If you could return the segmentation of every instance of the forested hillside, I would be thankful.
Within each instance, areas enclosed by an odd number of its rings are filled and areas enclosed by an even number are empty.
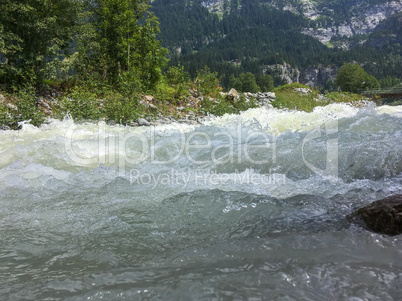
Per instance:
[[[324,1],[316,1],[316,9],[321,9],[324,13],[311,19],[302,14],[303,7],[300,1],[287,1],[297,8],[285,7],[286,1],[269,1],[253,0],[223,1],[216,4],[216,1],[156,0],[153,4],[153,10],[159,19],[161,31],[160,36],[164,46],[170,49],[170,65],[181,64],[190,74],[195,75],[196,71],[206,65],[219,73],[223,86],[227,88],[231,75],[236,77],[241,73],[250,72],[256,75],[263,72],[276,74],[265,66],[286,63],[299,70],[312,66],[323,66],[337,68],[347,62],[358,62],[369,73],[380,79],[387,77],[402,78],[402,48],[391,39],[381,45],[367,42],[373,40],[372,35],[379,35],[378,31],[368,35],[357,35],[345,38],[354,46],[349,50],[325,45],[311,36],[301,33],[307,28],[318,28],[327,24],[340,24],[348,18],[348,14],[357,14],[356,4],[351,1],[333,1],[326,6]],[[357,4],[363,9],[386,1],[375,0]],[[333,37],[334,44],[342,38]],[[276,84],[281,82],[276,78]]]
[[[77,120],[105,120],[127,124],[147,124],[138,120],[144,116],[168,116],[187,119],[196,115],[238,113],[257,105],[256,101],[240,97],[237,92],[223,93],[233,87],[239,92],[291,91],[295,88],[310,89],[300,83],[329,92],[339,89],[343,92],[353,93],[398,85],[401,81],[402,63],[400,41],[401,17],[397,13],[387,18],[401,2],[377,1],[334,1],[326,8],[323,1],[217,0],[154,0],[152,8],[147,0],[1,0],[0,5],[0,127],[17,129],[27,120],[39,126],[47,115],[62,119],[67,115]],[[370,24],[364,34],[340,36],[338,31],[327,44],[305,30],[323,30],[325,34],[338,26],[353,29],[359,16],[363,16],[362,25],[370,17],[374,17],[375,28]],[[271,104],[276,107],[310,110],[323,102],[287,94]],[[336,18],[343,10],[336,11],[337,5],[353,5],[352,14],[336,24]],[[325,101],[345,101],[345,96],[328,96]],[[367,12],[372,2],[376,16]],[[274,90],[278,85],[299,83]]]

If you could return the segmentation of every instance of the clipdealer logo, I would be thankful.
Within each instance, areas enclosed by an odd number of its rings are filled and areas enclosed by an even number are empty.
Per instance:
[[[79,125],[72,123],[67,129],[65,135],[65,153],[73,165],[94,168],[100,165],[115,166],[121,176],[127,176],[143,183],[156,183],[163,184],[164,182],[177,183],[180,176],[175,176],[171,171],[169,175],[152,175],[150,171],[140,173],[139,165],[144,166],[149,164],[163,166],[179,166],[184,164],[197,171],[206,170],[212,166],[221,166],[228,164],[242,165],[252,169],[267,166],[274,167],[277,163],[277,145],[279,136],[270,135],[268,131],[252,129],[244,126],[239,118],[234,127],[216,132],[210,130],[206,127],[191,128],[182,126],[178,124],[168,129],[162,129],[152,126],[148,127],[134,128],[127,127],[107,128],[105,122],[99,122],[96,126],[96,130],[91,132],[86,131]],[[332,181],[338,181],[338,120],[331,119],[324,122],[320,126],[306,133],[301,142],[301,159],[306,167],[314,173],[325,179]],[[315,152],[326,159],[324,168],[309,156],[313,146]],[[216,173],[210,173],[209,177],[204,171],[203,178],[213,179],[219,178]],[[317,149],[318,141],[325,144],[325,149]],[[286,159],[287,154],[279,154],[282,161]],[[263,182],[268,180],[262,178],[255,181]],[[195,172],[192,177],[197,178]],[[223,182],[225,178],[218,181]]]
[[[146,162],[157,165],[164,165],[173,163],[184,157],[190,164],[202,166],[211,162],[215,164],[238,163],[250,163],[256,165],[276,163],[276,137],[262,131],[249,131],[245,133],[241,122],[237,123],[235,132],[225,131],[210,133],[200,130],[189,131],[178,124],[172,131],[159,131],[153,126],[133,129],[128,127],[124,130],[107,131],[105,122],[100,122],[97,127],[97,131],[87,135],[82,134],[80,127],[74,123],[70,125],[66,131],[65,150],[72,163],[81,166],[95,166],[101,164],[117,165],[120,172],[124,172],[126,167]],[[266,156],[255,156],[257,150],[265,151]]]

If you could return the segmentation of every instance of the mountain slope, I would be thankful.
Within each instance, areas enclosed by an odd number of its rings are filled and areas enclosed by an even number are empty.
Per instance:
[[[357,34],[367,34],[373,31],[379,23],[397,13],[402,11],[402,1],[391,0],[341,0],[325,1],[303,0],[263,0],[259,2],[263,5],[270,6],[282,10],[289,11],[295,14],[301,15],[314,22],[310,23],[311,26],[304,28],[302,32],[316,38],[325,44],[330,41],[332,37],[340,37],[345,36],[350,37]],[[211,12],[222,14],[225,10],[225,1],[221,0],[207,0],[200,3]],[[227,0],[229,4],[232,0]]]
[[[211,0],[206,1],[168,0],[156,0],[153,4],[153,10],[160,20],[161,36],[164,46],[170,48],[171,64],[181,64],[192,74],[207,65],[221,76],[223,83],[226,87],[231,76],[238,76],[241,72],[264,73],[276,75],[274,66],[287,64],[301,72],[313,66],[337,69],[344,63],[355,61],[359,63],[370,73],[379,78],[389,76],[402,78],[401,48],[392,41],[376,48],[369,47],[373,36],[379,33],[370,27],[371,35],[352,35],[348,38],[333,36],[331,43],[338,45],[348,44],[354,48],[347,51],[325,45],[311,35],[305,33],[309,30],[317,30],[324,25],[330,28],[344,24],[352,24],[357,28],[357,24],[350,21],[359,19],[366,11],[378,11],[378,7],[393,7],[395,1],[374,0],[364,1],[349,1],[345,0],[327,1],[265,1],[251,0],[233,1]],[[315,84],[309,76],[309,83]],[[349,10],[349,15],[344,14]],[[338,34],[343,32],[338,30]]]

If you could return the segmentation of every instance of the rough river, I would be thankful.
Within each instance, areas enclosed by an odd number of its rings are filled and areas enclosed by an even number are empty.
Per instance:
[[[334,104],[317,108],[311,113],[260,108],[248,110],[239,115],[213,117],[199,125],[175,124],[145,127],[110,126],[104,123],[74,123],[69,117],[62,121],[52,119],[38,129],[26,123],[20,131],[0,131],[0,300],[254,300],[399,300],[402,295],[402,237],[376,234],[349,223],[346,217],[354,210],[373,201],[402,191],[402,106],[374,106],[358,109],[345,104]]]

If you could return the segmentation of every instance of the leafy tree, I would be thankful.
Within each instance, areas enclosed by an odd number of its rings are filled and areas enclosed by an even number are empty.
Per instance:
[[[340,69],[337,75],[335,80],[335,84],[340,87],[343,91],[348,92],[358,92],[359,90],[372,89],[376,89],[380,88],[380,84],[378,82],[376,78],[366,73],[363,68],[359,65],[355,64],[344,64]]]
[[[260,88],[262,92],[266,92],[271,91],[274,87],[274,80],[272,75],[260,74],[259,73],[256,77],[256,83]]]
[[[248,72],[240,74],[238,78],[236,78],[232,77],[229,83],[229,86],[232,87],[241,92],[250,92],[255,93],[259,91],[260,91],[260,87],[257,85],[255,77],[252,73]]]
[[[82,1],[78,0],[61,0],[55,1],[33,0],[2,0],[0,3],[0,55],[2,63],[0,67],[2,70],[2,81],[12,85],[18,86],[24,84],[41,84],[45,78],[46,72],[46,65],[53,60],[63,55],[63,51],[67,49],[75,34],[81,25]]]
[[[153,14],[149,12],[149,6],[145,0],[92,0],[91,3],[93,34],[92,39],[86,39],[82,41],[81,52],[84,52],[83,57],[85,58],[89,57],[89,65],[95,66],[100,75],[102,80],[114,85],[120,85],[125,82],[138,82],[147,89],[154,87],[161,77],[161,67],[163,67],[166,60],[166,50],[160,46],[160,41],[156,40],[156,35],[159,31],[158,22],[156,18]]]

